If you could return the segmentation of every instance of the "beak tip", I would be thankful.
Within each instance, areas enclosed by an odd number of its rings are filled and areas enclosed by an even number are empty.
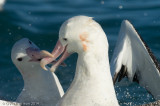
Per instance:
[[[45,70],[45,71],[49,71],[48,70],[45,65],[47,64],[43,63],[43,60],[41,60],[40,64],[41,68]]]
[[[49,71],[48,70],[45,66],[43,67],[42,67],[45,71]]]
[[[53,54],[52,56],[51,54],[51,58],[54,58]]]
[[[56,68],[57,67],[52,66],[50,70],[51,72],[55,72]]]

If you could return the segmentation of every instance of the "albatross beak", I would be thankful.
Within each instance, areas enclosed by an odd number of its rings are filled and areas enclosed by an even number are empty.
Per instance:
[[[38,49],[39,48],[37,48],[30,47],[26,49],[27,56],[28,55],[31,59],[28,61],[39,61],[44,58],[48,57],[52,58],[54,56],[52,54],[47,51]]]
[[[55,63],[51,68],[51,71],[54,72],[57,67],[70,55],[66,50],[67,46],[63,46],[59,40],[58,41],[52,53],[53,57],[52,58],[48,57],[41,60],[40,64],[43,69],[46,70],[47,70],[45,66],[46,65],[51,63],[51,62],[57,58],[62,54],[61,58],[57,61]]]

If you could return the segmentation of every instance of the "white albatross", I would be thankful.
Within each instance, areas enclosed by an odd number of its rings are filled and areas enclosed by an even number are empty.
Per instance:
[[[108,59],[108,43],[107,38],[103,30],[99,24],[91,18],[86,16],[76,16],[64,22],[60,29],[59,38],[55,48],[52,53],[54,57],[55,58],[45,58],[41,61],[41,65],[45,70],[45,65],[55,59],[62,54],[62,57],[58,60],[56,64],[52,66],[52,70],[53,72],[63,60],[71,54],[74,53],[78,53],[78,58],[77,62],[76,73],[73,81],[71,85],[65,94],[62,98],[57,105],[58,106],[118,106],[118,103],[115,92],[112,79],[110,72],[110,67]]]
[[[155,57],[152,53],[148,46],[146,45],[142,39],[138,34],[132,25],[132,24],[127,21],[123,21],[121,25],[121,29],[120,30],[119,35],[115,49],[113,55],[111,62],[111,69],[113,77],[114,83],[118,80],[119,81],[126,76],[128,77],[130,81],[135,81],[139,83],[142,86],[150,93],[151,93],[156,100],[160,100],[160,67]]]
[[[50,71],[48,67],[47,68],[48,71],[44,71],[40,66],[40,60],[45,57],[51,57],[53,56],[46,51],[40,51],[38,47],[32,42],[29,39],[25,38],[16,42],[13,47],[11,55],[13,63],[14,63],[20,72],[23,78],[24,82],[24,87],[22,91],[18,97],[16,101],[16,102],[21,103],[25,105],[27,104],[31,105],[48,106],[55,106],[58,101],[63,96],[64,92],[60,83],[56,75]]]

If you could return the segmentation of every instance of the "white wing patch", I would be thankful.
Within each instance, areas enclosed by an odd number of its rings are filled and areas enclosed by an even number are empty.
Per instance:
[[[122,22],[120,31],[118,39],[113,55],[111,62],[111,70],[113,77],[115,83],[118,78],[120,82],[120,80],[124,77],[124,75],[128,77],[130,81],[134,81],[135,80],[142,86],[146,88],[148,92],[149,92],[153,95],[156,100],[160,99],[160,69],[157,61],[146,44],[145,44],[136,31],[129,21],[126,20]],[[123,70],[122,68],[123,65]],[[120,78],[119,76],[120,74]]]

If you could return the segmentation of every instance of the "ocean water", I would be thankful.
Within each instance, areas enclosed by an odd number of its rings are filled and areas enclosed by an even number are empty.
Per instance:
[[[18,40],[25,37],[28,38],[36,44],[42,49],[50,51],[53,49],[56,42],[58,38],[59,29],[62,23],[69,18],[73,16],[80,15],[85,15],[93,17],[99,23],[100,23],[105,32],[106,32],[110,47],[109,50],[109,57],[111,58],[117,39],[118,34],[122,20],[126,19],[130,21],[135,27],[138,32],[149,46],[159,61],[160,59],[160,0],[97,0],[6,0],[2,10],[0,12],[0,99],[14,101],[23,88],[23,81],[22,77],[19,72],[13,64],[11,60],[11,49],[14,43]],[[136,83],[130,83],[126,78],[119,83],[117,83],[115,87],[119,103],[123,106],[130,106],[139,105],[144,103],[148,103],[152,101],[155,101],[149,93],[147,93],[145,89],[141,87]],[[69,67],[59,67],[56,72],[57,75],[65,91],[66,91],[73,79],[76,65],[77,56],[76,54],[65,60]]]

